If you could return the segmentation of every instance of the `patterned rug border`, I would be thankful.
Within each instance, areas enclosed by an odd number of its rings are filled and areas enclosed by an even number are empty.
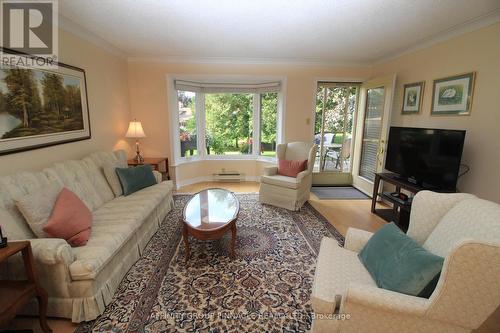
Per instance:
[[[126,329],[114,331],[112,323],[109,328],[111,332],[130,333],[140,333],[144,332],[146,322],[150,314],[164,278],[172,263],[173,258],[177,255],[180,246],[182,242],[182,222],[176,228],[175,232],[167,247],[163,248],[160,257],[152,274],[146,278],[147,282],[145,287],[140,294],[140,298],[132,312]],[[296,228],[308,245],[312,256],[317,257],[319,251],[320,241],[314,239],[311,228],[304,224],[300,217],[300,210],[297,215],[292,212],[292,219]],[[332,237],[338,241],[340,247],[344,245],[344,236],[315,208],[307,201],[301,210],[309,210],[326,228]],[[134,264],[125,275],[120,284],[126,283],[127,276],[141,260],[145,260],[151,253],[154,249],[152,247],[156,237],[160,237],[161,228],[150,239],[142,255]],[[87,333],[92,332],[98,322],[100,317],[91,322],[81,323],[75,331],[77,333]],[[258,193],[251,192],[249,193],[234,193],[241,202],[243,196],[248,196],[257,201]],[[173,195],[175,203],[176,197],[181,197],[185,200],[189,200],[185,197],[192,197],[195,193],[177,193]],[[117,295],[122,288],[119,286],[112,301],[107,307],[113,304]],[[162,224],[168,220],[168,214]],[[272,206],[268,207],[277,208]]]

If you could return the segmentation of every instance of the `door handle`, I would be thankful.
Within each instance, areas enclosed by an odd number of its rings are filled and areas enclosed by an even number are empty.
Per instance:
[[[380,157],[384,152],[384,147],[381,145],[380,145],[376,155],[378,165],[382,165],[382,161],[381,161]]]

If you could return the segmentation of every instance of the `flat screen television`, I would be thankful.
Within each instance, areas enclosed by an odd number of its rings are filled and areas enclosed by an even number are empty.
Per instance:
[[[386,155],[385,168],[389,171],[396,173],[412,182],[431,189],[450,191],[455,191],[460,167],[465,135],[465,130],[453,130],[422,128],[398,127],[391,127],[390,129]]]

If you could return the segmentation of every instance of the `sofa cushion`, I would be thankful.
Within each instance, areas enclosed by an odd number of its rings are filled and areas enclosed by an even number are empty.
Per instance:
[[[47,237],[47,234],[43,230],[43,228],[47,223],[52,213],[54,206],[62,188],[61,184],[55,183],[41,187],[39,189],[20,198],[15,201],[16,205],[21,213],[22,213],[26,221],[36,237],[41,238]]]
[[[359,254],[359,258],[376,282],[378,287],[389,290],[414,296],[424,297],[428,298],[433,292],[443,265],[444,259],[427,251],[399,229],[394,223],[389,223],[376,232],[368,241]]]
[[[48,186],[52,183],[45,174],[41,172],[22,172],[11,175],[0,177],[0,204],[1,218],[0,222],[5,231],[5,236],[12,240],[27,239],[36,237],[26,222],[26,221],[16,205],[15,201],[20,199],[44,186]]]
[[[360,261],[356,252],[350,251],[340,247],[335,239],[324,237],[321,242],[320,250],[317,261],[314,282],[312,289],[311,300],[313,308],[316,314],[330,314],[334,313],[335,307],[340,305],[341,296],[345,294],[350,283],[354,283],[372,286],[376,286],[376,284],[368,272]]]
[[[85,164],[81,161],[67,161],[55,164],[51,167],[43,170],[44,172],[51,181],[58,182],[76,194],[86,205],[92,212],[103,204],[104,202],[90,178]]]
[[[264,183],[271,185],[275,185],[281,187],[289,188],[291,189],[295,189],[299,188],[300,183],[297,178],[279,175],[274,175],[272,176],[262,176],[261,178],[261,182]]]
[[[135,167],[127,168],[116,168],[115,171],[120,181],[123,192],[123,195],[127,196],[139,190],[153,185],[157,183],[156,178],[153,173],[152,167],[149,165],[144,165]]]
[[[115,197],[119,197],[119,196],[123,195],[123,192],[120,181],[116,172],[116,168],[120,167],[119,163],[116,163],[110,162],[108,163],[107,163],[102,166],[104,174],[108,183],[112,189]]]
[[[92,221],[92,214],[88,208],[75,194],[66,188],[63,188],[59,194],[56,201],[51,215],[47,223],[43,228],[43,231],[53,238],[60,238],[64,239],[72,246],[82,246],[86,244],[90,236]]]
[[[73,280],[81,280],[94,279],[101,270],[106,264],[122,246],[134,233],[148,216],[152,213],[161,200],[170,194],[173,188],[172,182],[162,182],[162,183],[143,189],[128,196],[122,196],[107,203],[94,212],[94,218],[92,228],[92,233],[87,245],[73,249],[76,259],[70,266],[70,273]]]

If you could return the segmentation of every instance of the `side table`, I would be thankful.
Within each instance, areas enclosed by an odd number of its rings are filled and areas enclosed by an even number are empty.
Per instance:
[[[15,317],[17,312],[33,297],[37,298],[39,305],[39,313],[40,325],[44,333],[53,332],[47,324],[46,315],[48,300],[47,292],[40,286],[35,272],[34,263],[30,242],[28,241],[17,241],[8,243],[6,248],[0,248],[0,263],[4,261],[11,256],[21,251],[28,280],[4,280],[0,281],[0,327],[7,326],[11,320]]]
[[[152,166],[154,170],[159,171],[160,171],[160,166],[164,163],[165,171],[166,172],[162,172],[163,178],[168,180],[170,179],[169,172],[168,158],[164,157],[160,157],[156,158],[144,158],[144,160],[142,163],[138,163],[135,159],[131,159],[127,161],[128,166],[148,165]]]

